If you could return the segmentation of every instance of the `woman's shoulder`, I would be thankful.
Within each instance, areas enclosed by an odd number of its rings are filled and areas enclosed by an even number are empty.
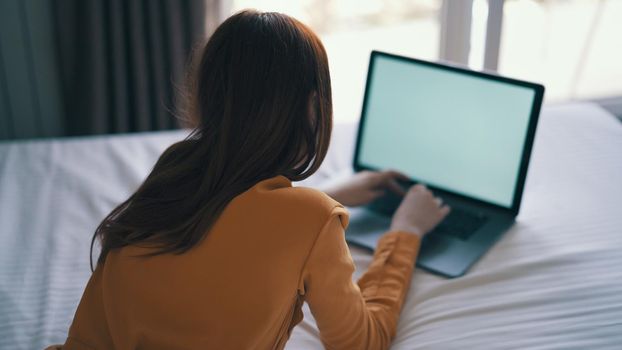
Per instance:
[[[315,219],[321,221],[326,221],[333,215],[348,216],[345,208],[338,202],[323,192],[312,188],[299,186],[293,186],[291,181],[286,176],[278,176],[261,181],[244,194],[245,198],[250,201],[255,202],[259,205],[269,207],[276,209],[281,213]]]

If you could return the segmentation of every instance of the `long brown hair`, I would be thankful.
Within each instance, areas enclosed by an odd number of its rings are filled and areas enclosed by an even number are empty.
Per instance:
[[[194,123],[194,129],[188,137],[165,150],[146,179],[135,193],[113,210],[96,229],[91,246],[99,237],[102,248],[97,264],[102,264],[111,250],[130,245],[142,245],[156,248],[150,255],[185,252],[201,241],[229,202],[261,180],[280,175],[295,181],[305,179],[318,169],[327,152],[332,126],[332,107],[330,79],[326,53],[319,39],[310,29],[298,21],[284,14],[242,11],[229,18],[219,26],[205,46],[189,75],[188,116]]]

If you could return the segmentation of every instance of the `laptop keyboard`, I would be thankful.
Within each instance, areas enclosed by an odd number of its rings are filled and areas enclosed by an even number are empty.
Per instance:
[[[487,218],[484,214],[472,212],[458,208],[452,208],[448,216],[430,233],[442,235],[452,236],[462,240],[467,240],[486,222]],[[401,202],[402,198],[391,193],[385,195],[367,206],[374,211],[391,217]]]
[[[439,234],[453,236],[466,241],[474,233],[486,222],[487,218],[483,214],[471,212],[456,208],[452,208],[451,212],[447,216],[430,234]]]

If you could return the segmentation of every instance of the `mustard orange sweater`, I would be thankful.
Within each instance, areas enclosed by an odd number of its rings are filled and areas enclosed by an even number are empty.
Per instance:
[[[103,265],[98,266],[89,281],[77,310],[63,349],[283,349],[293,327],[302,320],[301,304],[307,302],[316,320],[322,341],[327,349],[383,349],[388,347],[395,334],[402,303],[409,284],[419,246],[419,237],[403,232],[389,232],[382,238],[368,270],[356,284],[352,280],[354,265],[344,238],[344,231],[348,222],[348,212],[338,203],[319,191],[301,187],[293,187],[287,178],[278,176],[261,182],[232,200],[203,241],[188,252],[180,255],[169,254],[146,258],[135,256],[147,252],[147,248],[127,247],[111,252]]]

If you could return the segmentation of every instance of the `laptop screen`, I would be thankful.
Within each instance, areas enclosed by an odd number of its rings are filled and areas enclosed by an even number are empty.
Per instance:
[[[441,66],[375,53],[370,66],[359,141],[357,163],[367,168],[399,170],[418,182],[508,208],[512,208],[530,119],[536,96],[534,88],[480,75],[465,73],[458,69],[449,69]]]

